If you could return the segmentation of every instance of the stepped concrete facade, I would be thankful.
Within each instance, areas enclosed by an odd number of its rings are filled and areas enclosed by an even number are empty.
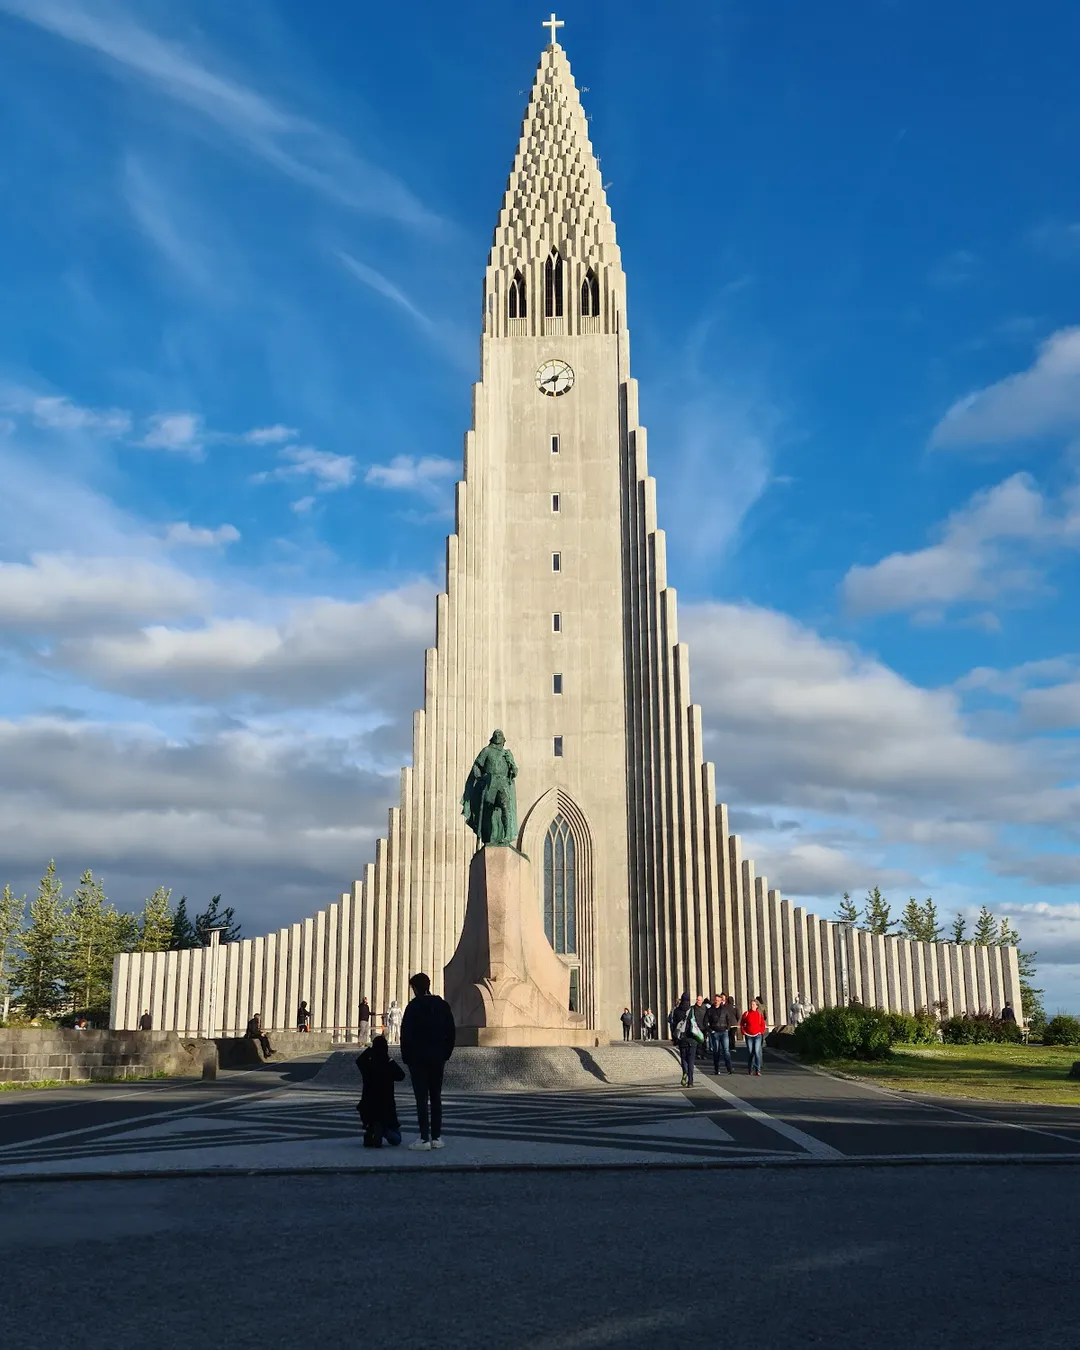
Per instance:
[[[424,705],[414,716],[412,764],[401,772],[400,800],[360,879],[326,910],[272,934],[202,951],[121,955],[114,970],[113,1026],[132,1027],[145,1006],[161,1028],[241,1030],[255,1010],[268,1028],[291,1025],[299,999],[307,999],[315,1028],[351,1036],[363,995],[377,1012],[407,1000],[409,973],[426,969],[437,989],[462,932],[475,839],[461,818],[459,800],[473,757],[498,726],[519,764],[520,848],[530,859],[546,935],[569,977],[569,1003],[589,1028],[616,1035],[621,1008],[667,1010],[682,992],[731,991],[742,1008],[759,993],[777,1023],[797,993],[819,1006],[850,1000],[910,1011],[944,1001],[952,1011],[1020,1006],[1016,951],[880,938],[818,918],[769,887],[728,827],[727,809],[716,801],[713,766],[704,760],[701,711],[691,700],[688,649],[678,638],[676,591],[668,584],[665,544],[629,360],[625,275],[588,125],[563,48],[552,42],[541,57],[494,237],[483,286],[481,365],[446,555],[446,588],[436,601],[436,644],[426,653]]]

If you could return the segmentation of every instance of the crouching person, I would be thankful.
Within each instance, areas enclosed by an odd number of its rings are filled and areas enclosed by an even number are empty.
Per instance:
[[[357,1106],[364,1129],[364,1147],[381,1147],[384,1139],[392,1146],[400,1145],[402,1136],[395,1100],[395,1083],[404,1080],[405,1074],[401,1066],[390,1058],[386,1036],[377,1035],[370,1046],[357,1057],[356,1064],[361,1074],[363,1085],[361,1099]]]

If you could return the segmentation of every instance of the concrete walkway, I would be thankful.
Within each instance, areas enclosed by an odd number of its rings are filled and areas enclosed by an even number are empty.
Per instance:
[[[1080,1161],[1080,1109],[1001,1106],[917,1098],[829,1077],[772,1055],[761,1078],[699,1071],[694,1088],[680,1088],[678,1062],[667,1046],[616,1045],[595,1050],[460,1050],[450,1062],[445,1095],[444,1150],[362,1149],[355,1105],[359,1087],[354,1048],[263,1072],[226,1075],[213,1084],[190,1082],[20,1093],[0,1098],[0,1178],[189,1173],[515,1168],[718,1167],[929,1161]],[[415,1113],[407,1083],[397,1095],[407,1142],[416,1136]]]

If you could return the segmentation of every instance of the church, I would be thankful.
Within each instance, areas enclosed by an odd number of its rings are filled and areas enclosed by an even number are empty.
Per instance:
[[[552,15],[551,40],[541,55],[483,278],[481,362],[446,556],[446,586],[436,603],[436,639],[425,658],[423,707],[414,714],[412,763],[401,770],[400,799],[362,875],[334,904],[271,935],[198,950],[120,955],[114,969],[112,1026],[132,1028],[146,1007],[157,1029],[236,1035],[258,1011],[266,1028],[291,1026],[300,999],[309,1003],[313,1028],[352,1038],[363,996],[378,1018],[394,999],[405,1004],[411,972],[428,971],[437,993],[462,929],[475,838],[461,817],[461,793],[475,756],[499,727],[518,764],[519,850],[529,857],[546,938],[569,974],[569,1005],[602,1040],[617,1036],[622,1008],[656,1010],[659,1022],[681,993],[732,992],[741,1009],[760,994],[775,1026],[798,994],[818,1008],[851,1000],[907,1012],[944,1003],[951,1012],[1021,1006],[1015,950],[910,942],[819,918],[772,889],[729,829],[727,807],[716,800],[713,765],[704,760],[701,710],[692,702],[689,652],[678,636],[677,612],[630,360],[626,275],[582,103]]]

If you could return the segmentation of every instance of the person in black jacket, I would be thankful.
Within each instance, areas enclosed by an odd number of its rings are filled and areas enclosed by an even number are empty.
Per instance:
[[[390,1059],[386,1037],[379,1035],[374,1038],[372,1045],[357,1057],[356,1063],[363,1080],[362,1095],[357,1107],[365,1131],[363,1147],[381,1147],[383,1138],[393,1146],[400,1145],[402,1136],[395,1101],[395,1083],[404,1080],[405,1074],[400,1065]]]
[[[416,973],[409,980],[414,996],[404,1011],[401,1027],[401,1056],[409,1069],[416,1101],[421,1137],[408,1147],[414,1150],[426,1150],[443,1147],[441,1136],[442,1114],[441,1092],[445,1065],[454,1050],[456,1031],[452,1010],[445,1000],[430,992],[430,977],[424,973]]]
[[[724,994],[714,996],[712,1004],[706,1015],[705,1024],[708,1035],[708,1044],[713,1056],[714,1074],[718,1075],[722,1055],[728,1074],[733,1073],[733,1069],[730,1050],[730,1040],[732,1029],[738,1026],[739,1016],[733,1002]]]
[[[696,1042],[695,1059],[700,1060],[706,1057],[708,1046],[708,1036],[705,1024],[706,1015],[710,1006],[705,1000],[704,996],[700,994],[696,997],[693,1007],[693,1013],[696,1026],[702,1034],[702,1039]]]

